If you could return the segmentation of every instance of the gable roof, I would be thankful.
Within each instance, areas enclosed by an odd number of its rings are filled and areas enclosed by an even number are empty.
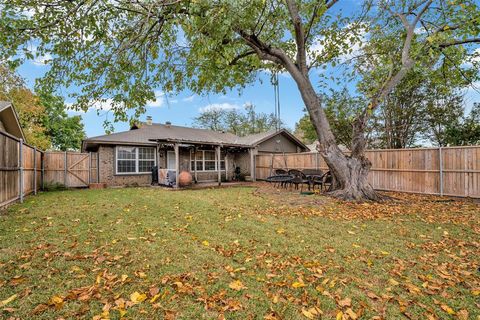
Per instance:
[[[157,141],[198,144],[224,145],[229,146],[246,147],[250,148],[256,146],[260,143],[280,133],[286,134],[294,141],[306,150],[306,146],[287,131],[283,129],[277,132],[273,131],[243,137],[239,137],[231,133],[214,131],[213,130],[193,128],[173,125],[169,125],[154,123],[150,125],[145,124],[136,129],[134,128],[129,131],[120,132],[107,135],[97,136],[83,140],[83,150],[92,146],[100,144],[125,144],[148,145],[156,145]]]
[[[274,137],[279,134],[282,134],[286,136],[296,144],[305,150],[308,150],[308,147],[296,137],[287,130],[286,129],[283,129],[279,130],[271,130],[266,132],[255,134],[250,135],[242,137],[240,137],[237,139],[243,143],[255,146],[261,143]]]
[[[6,133],[11,135],[19,139],[23,139],[25,142],[25,136],[22,128],[20,124],[18,115],[13,106],[11,102],[5,101],[0,101],[0,119],[5,129]]]

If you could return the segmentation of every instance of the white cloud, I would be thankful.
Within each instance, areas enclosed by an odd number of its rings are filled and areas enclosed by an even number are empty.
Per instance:
[[[202,107],[198,110],[201,112],[215,111],[224,110],[230,110],[242,108],[238,105],[229,103],[213,103],[215,104],[210,104],[204,107]]]
[[[146,107],[155,108],[161,107],[164,105],[165,101],[165,95],[162,91],[158,90],[157,89],[154,93],[155,95],[155,100],[147,101]]]
[[[194,101],[195,97],[195,95],[191,95],[182,99],[183,102],[190,102]]]
[[[53,58],[51,54],[47,54],[43,56],[38,56],[31,62],[35,65],[39,66],[43,66],[48,65],[49,61],[53,59]]]

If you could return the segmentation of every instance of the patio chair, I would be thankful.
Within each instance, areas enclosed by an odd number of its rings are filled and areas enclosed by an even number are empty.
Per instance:
[[[315,190],[315,186],[319,186],[319,190],[321,191],[322,190],[324,174],[319,174],[321,175],[314,175],[310,177],[312,187],[313,191]]]
[[[312,181],[314,187],[316,186],[314,185],[319,185],[319,189],[321,192],[324,188],[328,191],[331,189],[333,180],[333,177],[330,171],[328,171],[319,177],[315,177]]]
[[[293,178],[290,182],[289,180],[290,186],[294,185],[296,190],[298,190],[298,186],[301,185],[301,193],[303,190],[303,185],[306,184],[308,185],[308,189],[310,190],[310,179],[301,171],[296,169],[292,169],[288,171],[289,176],[290,175],[294,177]]]

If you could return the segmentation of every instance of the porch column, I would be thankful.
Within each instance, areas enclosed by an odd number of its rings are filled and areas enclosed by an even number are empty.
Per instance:
[[[194,181],[196,184],[198,180],[197,179],[197,147],[194,147]]]
[[[180,166],[179,161],[179,146],[176,142],[174,145],[175,159],[175,167],[176,175],[175,184],[175,188],[177,188],[179,187],[179,183],[178,179]]]
[[[227,150],[226,149],[225,160],[225,171],[226,181],[229,181],[228,170],[229,166],[228,168],[228,158],[229,154]]]
[[[220,146],[216,146],[216,152],[217,164],[218,180],[218,184],[220,187],[221,183],[221,164],[220,160],[221,156],[220,150]]]
[[[250,151],[250,174],[252,181],[256,181],[255,164],[255,149],[252,148],[248,151]]]

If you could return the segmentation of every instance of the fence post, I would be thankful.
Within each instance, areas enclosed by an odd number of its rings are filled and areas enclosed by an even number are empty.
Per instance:
[[[91,158],[92,153],[90,151],[89,154],[89,158],[88,173],[88,181],[90,185],[91,183],[91,164],[92,156]]]
[[[44,190],[44,167],[46,159],[46,153],[42,152],[41,155],[41,189]]]
[[[37,164],[36,159],[37,149],[38,148],[34,147],[34,195],[38,194],[37,193]]]
[[[440,189],[440,196],[443,196],[443,176],[443,162],[442,147],[439,147],[439,171]]]
[[[64,186],[67,187],[67,153],[65,150],[64,155]]]
[[[18,159],[19,165],[19,192],[20,202],[23,203],[24,194],[23,189],[24,177],[22,176],[24,175],[23,168],[23,139],[20,139],[19,142],[19,155]]]

